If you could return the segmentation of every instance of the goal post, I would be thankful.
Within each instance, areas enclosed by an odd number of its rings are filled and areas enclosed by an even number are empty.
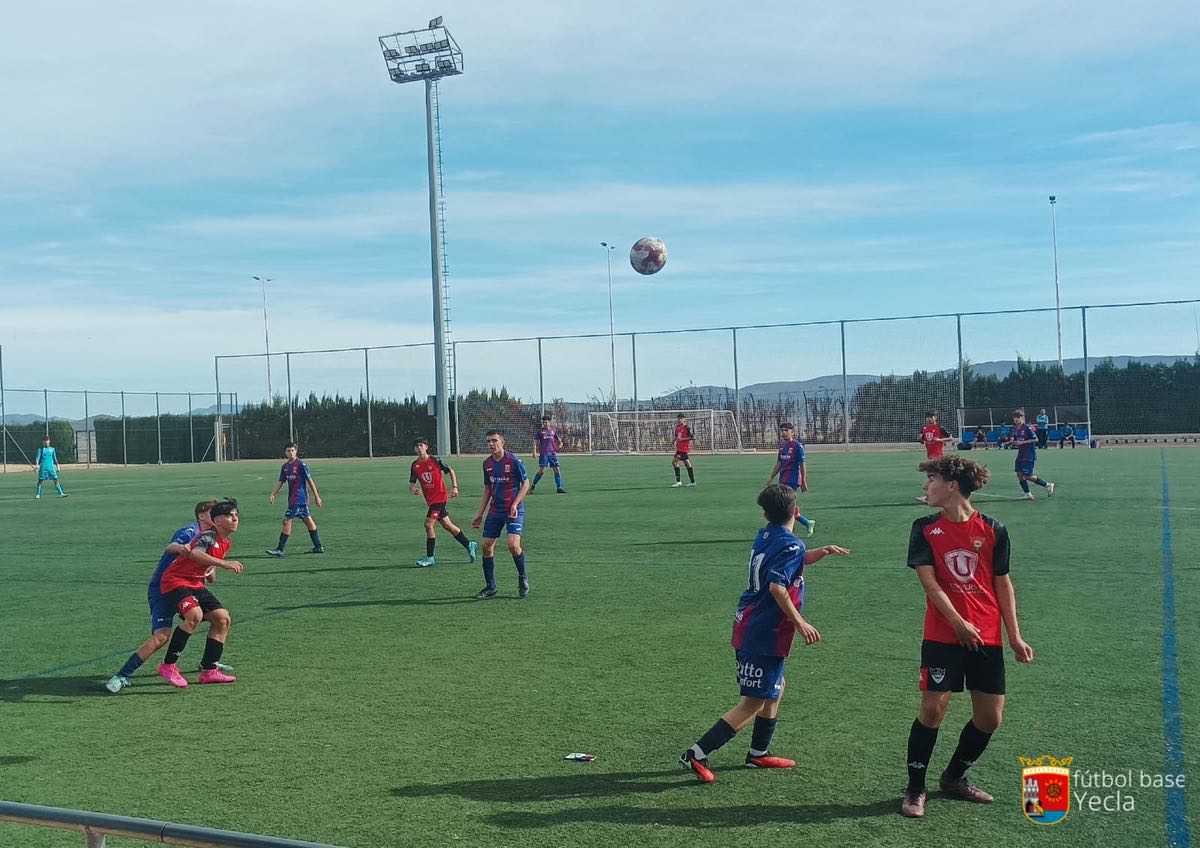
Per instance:
[[[614,453],[661,453],[674,451],[674,429],[679,414],[685,415],[695,435],[695,450],[702,453],[736,452],[741,450],[741,437],[733,411],[712,409],[656,410],[591,411],[588,416],[588,452],[595,454]]]

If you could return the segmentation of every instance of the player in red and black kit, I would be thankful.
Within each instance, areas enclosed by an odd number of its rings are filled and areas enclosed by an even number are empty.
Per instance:
[[[919,469],[927,474],[925,489],[928,503],[941,511],[913,522],[907,564],[916,571],[927,599],[919,685],[922,694],[918,718],[911,725],[907,748],[908,782],[899,812],[908,817],[923,817],[926,803],[926,772],[952,692],[970,690],[973,716],[962,729],[955,752],[940,779],[940,789],[951,798],[989,804],[994,798],[965,779],[966,770],[979,759],[1001,722],[1006,690],[1001,628],[1002,623],[1018,663],[1031,663],[1035,650],[1021,638],[1012,583],[1009,574],[1009,539],[1004,525],[976,511],[969,500],[972,493],[988,483],[989,469],[963,457],[953,456],[921,463]]]
[[[936,412],[931,411],[926,413],[925,424],[922,428],[919,441],[923,444],[927,452],[927,460],[934,460],[942,458],[946,444],[953,441],[953,437],[942,428],[938,421]],[[920,502],[927,503],[926,498],[923,494],[915,499]]]
[[[191,635],[203,619],[209,621],[210,627],[197,683],[206,684],[233,683],[237,678],[217,668],[231,624],[231,619],[223,604],[206,588],[207,579],[217,567],[241,574],[243,567],[240,562],[223,560],[231,545],[231,536],[239,528],[238,502],[228,499],[217,503],[209,511],[211,527],[205,530],[191,542],[189,554],[180,555],[165,569],[160,578],[160,588],[164,604],[175,610],[183,620],[175,629],[171,637],[164,662],[158,669],[160,675],[175,687],[186,688],[188,683],[177,668],[177,661]]]
[[[681,481],[679,468],[681,463],[686,467],[689,478],[688,487],[696,486],[693,466],[689,457],[691,447],[695,439],[694,433],[688,423],[685,415],[679,413],[674,431],[675,452],[672,464],[674,472],[675,482],[671,487],[679,487],[683,485]]]
[[[416,561],[417,567],[427,567],[435,565],[436,526],[439,522],[467,551],[471,564],[477,560],[477,543],[468,539],[461,529],[453,523],[448,512],[448,499],[458,497],[459,491],[455,472],[437,457],[430,454],[428,441],[420,438],[414,445],[417,458],[410,466],[410,489],[413,495],[423,494],[428,507],[424,525],[426,533],[426,556]],[[444,476],[447,472],[451,477],[451,491],[447,494]]]

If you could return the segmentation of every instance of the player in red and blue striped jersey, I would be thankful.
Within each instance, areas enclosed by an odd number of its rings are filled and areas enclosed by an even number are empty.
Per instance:
[[[815,644],[822,636],[800,613],[804,596],[804,568],[829,555],[844,556],[851,552],[833,544],[809,551],[793,533],[796,518],[795,491],[786,486],[768,485],[756,499],[768,523],[756,536],[748,566],[748,586],[740,597],[734,619],[732,645],[735,651],[740,701],[679,758],[682,766],[691,770],[701,782],[712,783],[716,777],[707,764],[707,757],[728,742],[752,720],[755,726],[745,765],[758,768],[792,768],[794,760],[770,755],[769,748],[776,726],[781,699],[785,687],[784,664],[797,630],[807,645]]]
[[[282,557],[291,533],[294,519],[299,518],[308,530],[312,544],[311,552],[316,554],[325,553],[316,523],[311,516],[308,504],[309,489],[318,508],[323,507],[323,502],[307,464],[298,458],[297,444],[289,441],[285,446],[286,461],[282,466],[278,480],[268,499],[272,504],[285,481],[288,486],[288,506],[283,519],[281,533],[276,547],[265,552],[271,556]]]
[[[486,440],[490,453],[483,463],[483,495],[479,509],[471,524],[474,529],[483,525],[482,545],[485,586],[476,596],[480,599],[492,598],[497,594],[494,559],[496,543],[502,531],[507,531],[507,546],[517,570],[519,581],[519,597],[524,598],[530,593],[521,536],[524,522],[524,500],[530,488],[530,482],[524,466],[520,459],[505,447],[504,431],[500,430],[488,430]]]
[[[1018,449],[1014,467],[1018,480],[1027,500],[1035,500],[1028,483],[1032,482],[1047,489],[1048,496],[1053,497],[1055,490],[1055,483],[1043,480],[1035,473],[1036,453],[1038,442],[1038,434],[1035,428],[1026,423],[1024,411],[1016,408],[1012,413],[1013,429],[1008,441],[1009,445]]]
[[[780,441],[778,446],[777,459],[766,485],[772,484],[778,474],[780,484],[789,488],[796,492],[808,492],[804,447],[797,437],[794,425],[789,422],[779,424]],[[815,521],[803,516],[797,507],[796,519],[807,530],[807,535],[811,537],[815,531]]]
[[[559,466],[558,451],[562,446],[562,441],[557,431],[552,425],[552,417],[548,412],[542,415],[542,427],[535,436],[535,452],[538,463],[538,470],[533,479],[530,488],[530,494],[534,491],[542,478],[547,467],[552,468],[556,486],[557,493],[563,494],[567,493],[563,485],[563,480]]]

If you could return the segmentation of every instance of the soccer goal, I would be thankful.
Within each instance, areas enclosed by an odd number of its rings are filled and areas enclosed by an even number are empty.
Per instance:
[[[648,410],[605,412],[589,412],[588,427],[588,452],[593,453],[661,453],[674,451],[674,430],[679,413],[686,416],[695,436],[694,451],[706,453],[741,450],[741,438],[733,412],[728,410],[692,409],[688,410]]]

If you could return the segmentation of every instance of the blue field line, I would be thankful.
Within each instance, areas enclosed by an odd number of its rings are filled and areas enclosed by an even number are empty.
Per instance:
[[[1160,449],[1162,488],[1162,570],[1163,580],[1162,599],[1163,711],[1165,754],[1165,772],[1174,775],[1183,775],[1185,771],[1183,740],[1183,716],[1178,677],[1178,651],[1175,621],[1175,588],[1173,543],[1171,525],[1168,475],[1165,450]],[[1186,796],[1182,787],[1175,786],[1166,790],[1166,824],[1168,848],[1190,848],[1191,842],[1186,807]]]
[[[103,661],[109,661],[128,657],[133,648],[126,648],[102,655],[58,666],[34,673],[23,675],[14,679],[27,679],[51,676],[60,673],[90,666]],[[242,626],[294,612],[290,609],[280,609],[249,616],[241,620],[240,626]],[[328,599],[331,602],[345,600],[377,587],[369,586],[363,586]]]

